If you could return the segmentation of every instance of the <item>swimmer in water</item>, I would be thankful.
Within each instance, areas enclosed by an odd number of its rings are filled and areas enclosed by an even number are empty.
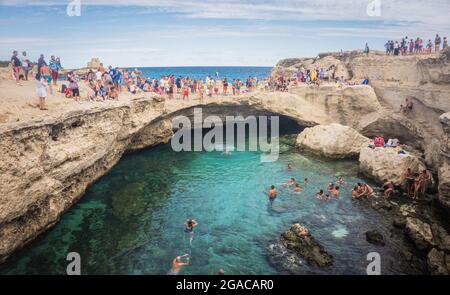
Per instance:
[[[270,205],[272,208],[273,203],[277,196],[277,191],[274,185],[272,185],[268,193],[269,201],[270,201]]]
[[[324,198],[326,197],[323,190],[321,189],[316,195],[315,197],[320,200],[326,199]]]
[[[343,186],[341,185],[345,185],[345,182],[343,178],[341,177],[340,176],[336,182],[337,184]]]
[[[190,265],[190,263],[189,254],[183,254],[185,255],[175,257],[172,262],[172,267],[168,273],[168,275],[178,275],[182,267]],[[182,262],[182,258],[185,258],[186,256],[186,262]]]
[[[192,246],[192,243],[194,235],[194,229],[198,224],[198,222],[196,220],[192,219],[187,219],[185,223],[185,233],[190,234],[190,246]]]
[[[304,183],[306,186],[309,182],[309,179],[308,178],[304,178]]]
[[[296,183],[295,185],[295,189],[294,187],[293,192],[301,192],[301,189],[299,183]]]
[[[330,192],[331,194],[331,196],[337,199],[339,199],[340,193],[339,186],[337,186]]]
[[[291,180],[286,184],[286,186],[291,187],[295,185],[296,183],[294,178],[289,179]]]
[[[327,190],[329,191],[327,192],[330,192],[334,190],[334,184],[332,183],[330,183]]]
[[[292,165],[290,164],[288,164],[287,169],[288,171],[292,171]]]
[[[225,271],[223,269],[219,269],[218,274],[219,275],[225,275]]]

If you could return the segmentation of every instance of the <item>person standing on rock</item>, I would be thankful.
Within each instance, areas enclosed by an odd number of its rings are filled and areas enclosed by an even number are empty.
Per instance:
[[[414,175],[411,169],[412,168],[407,168],[403,176],[403,178],[405,181],[405,186],[407,195],[412,198],[414,197],[414,190],[415,180]]]
[[[47,66],[47,64],[44,58],[44,56],[45,55],[41,54],[38,60],[37,78],[39,81],[42,74],[41,68],[44,66]]]
[[[11,65],[13,72],[14,77],[17,85],[21,85],[20,82],[20,73],[22,64],[19,58],[17,57],[18,53],[16,50],[14,52],[13,50],[13,55],[11,58]]]
[[[438,33],[437,35],[436,33],[435,42],[435,51],[437,54],[440,50],[441,38]]]
[[[22,68],[24,72],[24,77],[27,82],[28,80],[28,75],[31,69],[31,63],[28,58],[27,55],[26,51],[23,51],[22,54],[21,63],[22,61]]]
[[[45,106],[45,99],[47,95],[47,89],[48,83],[46,79],[42,76],[36,82],[37,90],[37,94],[39,98],[39,106],[40,110],[48,110]]]
[[[368,43],[366,43],[364,53],[368,56],[370,51]]]
[[[53,81],[53,85],[56,87],[59,74],[60,67],[56,59],[55,60],[55,56],[51,56],[51,59],[49,63],[49,67],[51,71],[51,76]]]
[[[448,47],[448,41],[447,37],[444,37],[443,40],[443,50],[444,50],[448,49],[449,45]]]

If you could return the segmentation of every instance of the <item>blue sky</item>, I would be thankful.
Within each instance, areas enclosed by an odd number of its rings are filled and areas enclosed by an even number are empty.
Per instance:
[[[69,68],[85,66],[90,57],[98,57],[106,64],[125,66],[212,66],[227,65],[272,66],[280,59],[290,57],[309,57],[321,52],[363,48],[366,41],[374,49],[382,49],[386,39],[398,39],[405,35],[430,39],[438,32],[445,37],[450,31],[450,0],[421,1],[405,0],[210,0],[197,1],[193,0],[115,0],[81,0],[81,17],[69,17],[65,11],[70,0],[42,1],[0,0],[0,60],[9,60],[12,50],[27,50],[33,60],[40,54],[60,56],[64,66]],[[367,5],[376,1],[381,4],[380,15],[368,16]]]

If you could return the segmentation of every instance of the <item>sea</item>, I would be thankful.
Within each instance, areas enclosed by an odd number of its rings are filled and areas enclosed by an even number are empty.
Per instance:
[[[129,71],[136,69],[142,72],[142,76],[153,79],[154,78],[158,79],[165,75],[175,75],[175,77],[187,77],[198,80],[201,79],[205,80],[208,75],[216,79],[222,79],[226,78],[230,81],[234,79],[246,80],[249,77],[254,77],[261,79],[268,77],[271,73],[272,67],[225,66],[196,66],[194,67],[149,67],[125,68]]]

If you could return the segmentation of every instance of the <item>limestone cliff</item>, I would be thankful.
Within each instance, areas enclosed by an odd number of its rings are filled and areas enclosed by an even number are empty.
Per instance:
[[[339,89],[335,85],[318,91],[311,87],[299,89],[299,93],[260,93],[231,97],[209,99],[201,106],[198,100],[186,102],[176,101],[165,101],[158,97],[142,97],[90,109],[79,109],[64,113],[59,116],[34,121],[18,122],[0,125],[0,262],[51,227],[59,220],[60,216],[82,197],[87,187],[111,169],[120,159],[125,152],[152,146],[166,142],[173,136],[172,120],[175,116],[182,115],[192,118],[194,107],[202,106],[203,116],[214,115],[219,116],[280,115],[290,118],[307,127],[322,124],[344,121],[351,125],[356,125],[361,117],[378,111],[379,105],[373,90],[369,87],[359,87],[352,89]],[[338,115],[333,112],[334,108],[344,108],[348,110]]]
[[[316,59],[290,59],[279,63],[272,72],[273,76],[281,75],[290,76],[294,71],[302,68],[307,69],[326,69],[332,66],[337,67],[345,78],[348,72],[348,78],[359,84],[363,79],[368,78],[381,107],[380,111],[362,116],[357,120],[359,126],[352,126],[367,137],[382,136],[389,138],[398,138],[402,142],[414,147],[440,182],[440,200],[445,207],[450,208],[449,196],[449,172],[448,125],[446,117],[439,117],[450,110],[450,51],[448,50],[440,54],[405,56],[386,56],[381,52],[371,52],[368,57],[360,51],[355,51],[328,53],[319,54]],[[414,102],[414,108],[412,112],[406,115],[400,112],[400,106],[407,98]],[[351,126],[343,121],[339,123]],[[335,110],[338,115],[342,110]]]
[[[198,101],[181,102],[167,101],[151,97],[132,98],[129,102],[67,112],[53,117],[0,124],[0,262],[25,245],[57,222],[60,216],[82,197],[87,187],[117,163],[125,152],[147,147],[168,141],[172,135],[171,119],[177,115],[192,116],[193,108],[200,105]],[[377,53],[366,58],[354,53],[333,56],[321,61],[325,67],[327,62],[337,60],[350,77],[357,79],[369,74],[372,86],[339,87],[335,85],[303,86],[292,89],[290,93],[257,93],[233,97],[206,99],[206,103],[202,105],[205,115],[244,115],[274,114],[288,117],[307,127],[337,123],[352,127],[366,136],[381,135],[388,137],[395,137],[419,150],[434,172],[440,171],[440,201],[448,206],[449,179],[448,116],[441,117],[442,126],[438,117],[450,110],[449,100],[450,88],[448,84],[448,54],[437,57],[385,57]],[[398,106],[405,97],[413,97],[417,109],[407,116],[397,112]],[[393,75],[387,74],[399,69],[401,73]],[[290,67],[298,61],[285,62]]]

